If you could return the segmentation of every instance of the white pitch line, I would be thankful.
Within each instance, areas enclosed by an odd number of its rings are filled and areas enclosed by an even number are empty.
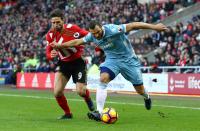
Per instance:
[[[54,99],[53,97],[49,97],[33,96],[24,95],[12,94],[4,94],[0,93],[0,96],[16,97],[28,98],[39,99],[47,99],[54,100]],[[200,108],[196,107],[192,107],[180,106],[175,106],[161,105],[157,105],[153,104],[153,106],[160,107],[168,108],[172,108],[187,109],[200,110]],[[106,103],[114,104],[125,105],[131,105],[144,106],[144,104],[134,103],[117,102],[110,101],[106,101]],[[75,101],[82,101],[84,100],[76,99],[68,99],[66,100]]]

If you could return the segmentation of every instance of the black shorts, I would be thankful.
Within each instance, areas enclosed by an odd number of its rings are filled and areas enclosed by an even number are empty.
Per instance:
[[[68,80],[72,75],[73,82],[75,83],[79,82],[82,83],[86,83],[87,75],[86,69],[86,65],[85,61],[81,58],[79,58],[73,61],[68,62],[58,61],[57,67],[56,71],[58,71],[64,74],[64,75]]]

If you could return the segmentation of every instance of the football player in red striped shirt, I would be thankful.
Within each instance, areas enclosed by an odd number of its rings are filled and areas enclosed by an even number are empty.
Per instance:
[[[72,118],[72,114],[69,107],[65,96],[64,95],[64,89],[71,76],[72,76],[73,81],[76,85],[76,89],[78,94],[82,97],[83,97],[90,111],[94,111],[94,106],[92,101],[90,97],[89,91],[86,87],[86,64],[83,58],[82,57],[83,50],[83,46],[78,46],[60,49],[53,49],[49,44],[55,41],[59,44],[75,39],[80,38],[88,34],[88,32],[74,24],[64,24],[64,16],[61,10],[57,9],[53,10],[50,15],[51,23],[51,28],[46,35],[47,44],[46,49],[46,56],[48,60],[51,60],[55,58],[58,58],[58,62],[55,77],[54,94],[58,104],[62,108],[65,113],[64,115],[59,118],[60,119],[70,119]]]

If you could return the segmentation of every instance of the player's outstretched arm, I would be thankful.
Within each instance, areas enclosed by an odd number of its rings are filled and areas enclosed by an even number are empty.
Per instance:
[[[73,40],[60,44],[58,44],[58,43],[54,41],[55,42],[50,43],[50,46],[54,48],[63,48],[76,46],[80,45],[84,43],[83,39],[81,38],[82,39],[77,39]]]
[[[163,24],[161,23],[156,24],[152,24],[141,22],[134,22],[126,24],[126,32],[127,32],[138,29],[150,29],[158,31],[165,31],[169,29]]]

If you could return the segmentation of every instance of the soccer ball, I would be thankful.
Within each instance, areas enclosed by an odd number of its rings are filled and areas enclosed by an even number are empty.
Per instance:
[[[115,123],[116,122],[118,118],[118,114],[116,110],[113,108],[105,108],[102,113],[101,118],[101,119],[104,123],[111,124]]]

